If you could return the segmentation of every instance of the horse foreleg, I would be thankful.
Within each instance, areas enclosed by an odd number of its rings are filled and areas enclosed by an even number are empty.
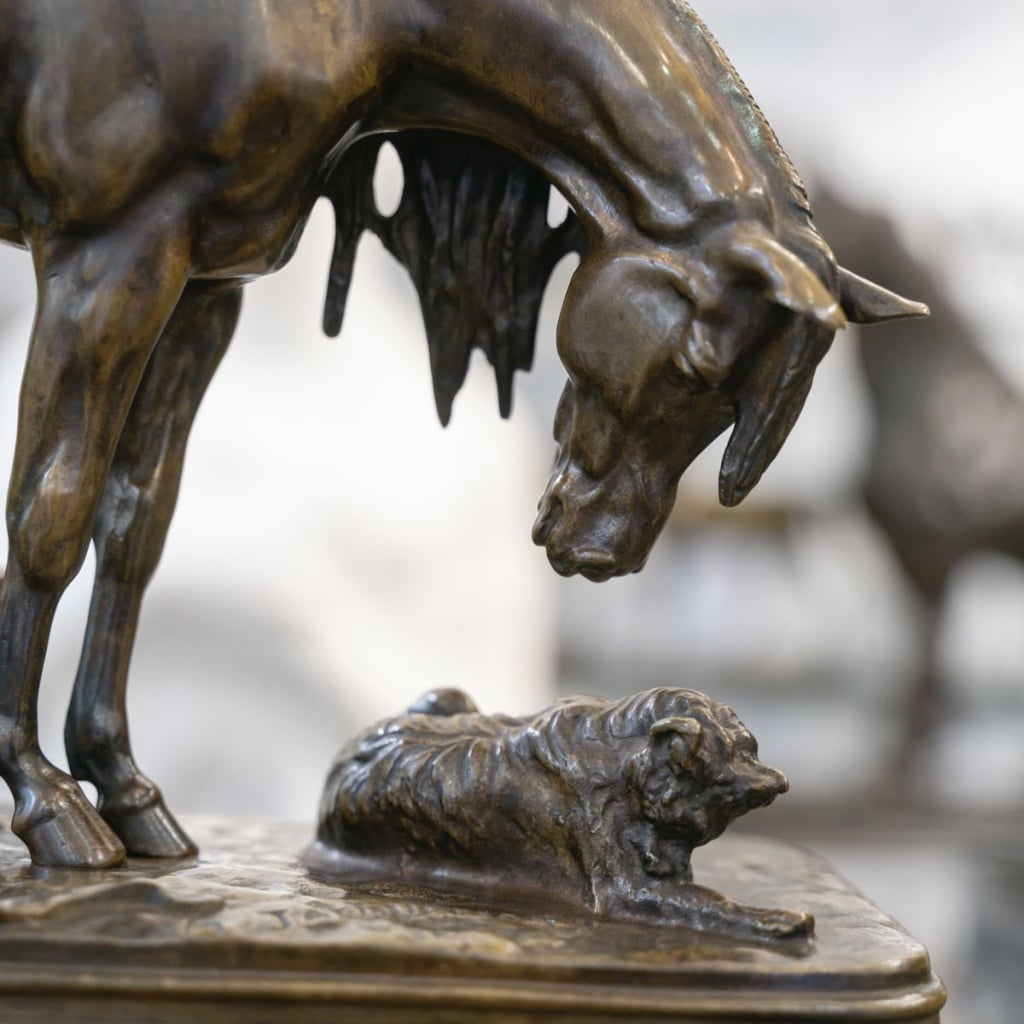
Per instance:
[[[169,202],[139,212],[132,225],[83,242],[40,243],[34,248],[39,286],[38,308],[20,397],[17,440],[6,513],[10,550],[0,598],[0,773],[15,796],[14,832],[22,838],[36,864],[81,867],[114,865],[124,858],[124,848],[89,803],[75,781],[45,759],[38,745],[36,708],[39,680],[53,615],[60,596],[83,563],[107,471],[130,406],[155,343],[180,296],[189,270],[189,240]]]
[[[176,503],[188,435],[200,401],[234,331],[240,304],[240,286],[190,284],[154,351],[126,421],[106,481],[94,527],[97,569],[85,640],[65,728],[65,742],[72,774],[97,786],[100,812],[132,855],[179,858],[197,852],[194,845],[169,812],[157,787],[140,772],[131,753],[125,703],[128,668],[144,591],[158,563]]]

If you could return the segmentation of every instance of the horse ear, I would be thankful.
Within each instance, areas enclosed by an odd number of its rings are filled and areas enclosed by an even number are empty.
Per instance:
[[[906,299],[845,269],[840,267],[840,299],[844,313],[850,322],[861,324],[874,324],[894,320],[930,316],[930,310],[925,304]]]
[[[736,506],[751,491],[780,450],[800,414],[812,384],[814,370],[827,349],[833,335],[804,320],[797,320],[772,340],[770,349],[757,360],[736,401],[736,422],[722,461],[719,483],[720,502],[726,506]]]
[[[725,233],[724,239],[712,250],[718,265],[756,278],[762,282],[765,295],[772,301],[833,331],[845,326],[846,320],[843,310],[836,298],[803,260],[783,245],[759,222],[745,221],[731,226]]]
[[[665,757],[668,766],[676,775],[685,773],[692,766],[700,747],[703,734],[703,727],[699,721],[691,717],[671,717],[658,720],[650,729],[651,748]]]

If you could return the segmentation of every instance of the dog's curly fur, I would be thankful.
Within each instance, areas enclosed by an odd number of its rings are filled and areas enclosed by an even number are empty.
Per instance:
[[[691,689],[656,689],[618,701],[592,697],[566,698],[534,717],[480,714],[466,695],[451,690],[430,694],[402,715],[373,726],[343,749],[330,772],[322,802],[313,865],[350,877],[367,874],[444,885],[478,882],[493,891],[536,889],[610,916],[654,916],[705,920],[709,898],[727,926],[738,911],[757,914],[694,887],[681,911],[680,884],[691,880],[691,851],[719,835],[733,818],[770,801],[788,787],[782,774],[757,762],[757,743],[730,709]],[[693,893],[704,894],[701,915],[693,911]]]

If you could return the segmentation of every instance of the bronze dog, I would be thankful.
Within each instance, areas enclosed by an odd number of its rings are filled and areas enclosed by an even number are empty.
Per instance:
[[[430,694],[403,715],[372,727],[344,747],[329,774],[321,806],[317,840],[306,858],[312,869],[345,880],[381,878],[495,894],[515,893],[562,901],[606,917],[677,923],[745,937],[781,937],[808,934],[813,924],[808,914],[745,907],[692,883],[691,851],[717,837],[735,817],[767,804],[789,787],[783,774],[758,762],[756,741],[730,709],[693,690],[657,689],[617,701],[593,697],[566,698],[538,715],[521,718],[480,714],[468,697],[456,690]]]

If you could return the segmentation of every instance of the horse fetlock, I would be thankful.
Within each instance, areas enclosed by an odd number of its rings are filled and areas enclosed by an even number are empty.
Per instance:
[[[55,806],[74,805],[86,801],[76,781],[54,765],[41,753],[37,742],[25,743],[19,757],[11,786],[17,804],[26,808],[37,807],[41,810],[51,804]]]
[[[167,808],[158,787],[140,774],[131,784],[110,795],[101,794],[100,809],[102,816],[120,838],[129,855],[158,858],[183,858],[197,854],[197,847]]]
[[[162,793],[156,785],[135,769],[130,778],[124,779],[115,785],[103,785],[100,781],[96,783],[100,795],[99,808],[104,817],[109,820],[137,813],[162,802]]]

